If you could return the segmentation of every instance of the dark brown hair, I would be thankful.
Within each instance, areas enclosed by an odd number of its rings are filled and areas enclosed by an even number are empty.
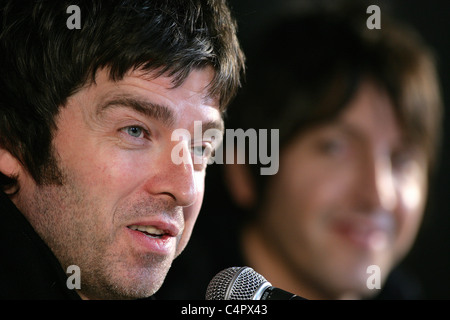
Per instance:
[[[201,68],[207,65],[214,67],[215,76],[209,87],[210,95],[218,98],[222,112],[238,90],[244,63],[244,57],[236,37],[236,25],[224,0],[50,0],[3,0],[0,5],[0,123],[0,147],[6,149],[24,165],[38,184],[46,182],[46,173],[52,161],[51,142],[55,127],[54,118],[70,96],[82,87],[94,81],[96,71],[105,67],[110,71],[110,80],[120,80],[127,71],[139,68],[147,71],[158,70],[175,78],[174,86],[181,84],[193,68]],[[69,29],[65,24],[70,15],[66,11],[71,4],[80,7],[81,29]],[[0,173],[0,188],[15,186],[16,180]]]

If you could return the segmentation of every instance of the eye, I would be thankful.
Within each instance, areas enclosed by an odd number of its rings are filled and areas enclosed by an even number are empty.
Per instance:
[[[143,137],[145,132],[144,129],[138,126],[130,126],[123,129],[125,133],[126,133],[131,136],[135,138],[141,138]]]
[[[200,146],[195,146],[193,147],[193,151],[194,155],[198,157],[202,157],[207,156],[206,153],[208,151],[206,146],[202,146],[204,145]]]
[[[205,168],[207,164],[212,155],[213,151],[213,149],[210,143],[205,143],[205,144],[194,146],[191,148],[191,152],[193,160],[194,165],[200,165]]]
[[[193,152],[194,156],[198,157],[202,157],[208,159],[210,158],[213,152],[213,149],[211,145],[209,144],[205,144],[207,145],[198,146],[194,146],[193,148]]]
[[[150,140],[151,136],[150,133],[146,128],[139,125],[132,125],[124,127],[123,127],[119,130],[120,134],[121,140],[122,141],[128,145],[135,146],[143,146],[147,144],[151,139]]]
[[[347,146],[343,139],[333,138],[327,138],[329,139],[324,139],[318,142],[317,146],[319,151],[324,154],[329,155],[337,155],[341,154],[346,151]]]

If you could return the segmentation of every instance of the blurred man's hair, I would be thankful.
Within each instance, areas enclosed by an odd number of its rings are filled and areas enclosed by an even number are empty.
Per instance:
[[[395,113],[408,142],[424,151],[431,169],[435,163],[441,128],[441,115],[442,103],[433,54],[416,33],[403,25],[392,21],[384,11],[381,29],[367,29],[366,22],[369,16],[363,6],[352,7],[295,15],[282,16],[269,26],[263,29],[257,38],[260,42],[251,46],[247,52],[247,67],[246,82],[242,90],[229,109],[228,126],[235,128],[250,128],[279,129],[280,139],[280,150],[295,137],[308,129],[331,121],[341,114],[357,91],[363,79],[369,79],[386,91],[392,101]],[[265,181],[271,176],[260,176],[259,164],[251,167],[260,193],[264,189]]]

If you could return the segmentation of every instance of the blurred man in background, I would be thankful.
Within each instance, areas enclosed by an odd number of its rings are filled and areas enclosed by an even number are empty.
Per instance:
[[[201,298],[211,277],[222,269],[231,266],[249,265],[275,286],[309,299],[319,299],[420,298],[419,288],[402,274],[392,272],[412,247],[422,220],[439,143],[442,104],[432,54],[415,33],[391,20],[384,13],[382,29],[368,29],[366,6],[351,7],[300,15],[287,15],[263,30],[258,38],[259,42],[247,51],[248,61],[247,81],[230,111],[228,124],[230,128],[279,129],[280,139],[279,172],[272,176],[260,176],[261,165],[225,164],[225,178],[231,198],[245,216],[245,221],[237,227],[225,219],[216,226],[224,236],[218,235],[218,230],[204,234],[213,244],[198,241],[197,249],[192,248],[192,254],[200,259],[193,267],[192,260],[187,264],[194,270],[199,270],[185,297]],[[379,273],[380,286],[375,288],[369,283],[374,267]],[[196,284],[199,288],[197,297],[193,288]]]

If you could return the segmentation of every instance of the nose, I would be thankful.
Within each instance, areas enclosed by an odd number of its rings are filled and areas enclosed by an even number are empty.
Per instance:
[[[378,207],[390,212],[394,210],[397,204],[397,196],[395,179],[390,158],[387,154],[374,154],[368,158],[361,175],[360,194],[361,200],[372,209]]]
[[[191,156],[183,158],[188,160],[176,164],[171,157],[172,145],[166,148],[160,153],[158,158],[151,168],[152,172],[152,176],[146,183],[147,191],[155,196],[162,197],[168,197],[175,201],[177,206],[181,206],[186,207],[191,205],[195,202],[198,188],[196,184],[194,168]],[[190,155],[190,151],[186,142],[177,142],[183,144],[182,151],[185,155]]]

